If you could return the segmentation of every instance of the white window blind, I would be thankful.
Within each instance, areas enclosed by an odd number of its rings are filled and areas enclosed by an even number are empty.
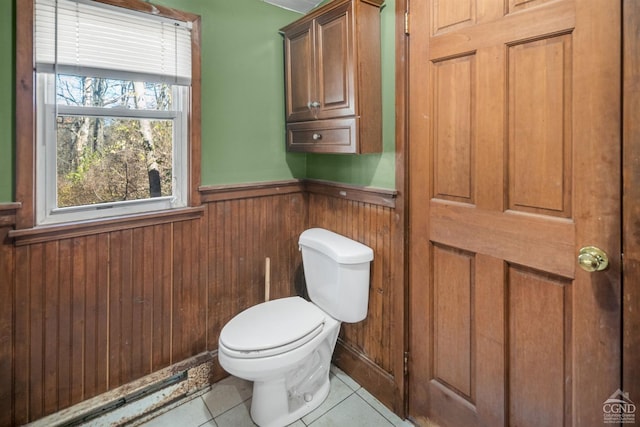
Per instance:
[[[136,80],[153,81],[189,85],[191,78],[191,31],[189,23],[154,16],[150,14],[124,11],[117,7],[84,0],[36,0],[35,27],[35,56],[37,71],[105,77],[115,77]]]

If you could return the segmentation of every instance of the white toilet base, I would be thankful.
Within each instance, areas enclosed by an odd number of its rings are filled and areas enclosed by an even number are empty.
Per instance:
[[[330,384],[328,374],[326,380],[321,386],[310,401],[305,403],[297,409],[292,412],[288,412],[288,402],[286,388],[284,379],[276,382],[262,383],[254,382],[253,397],[251,408],[251,416],[255,423],[262,427],[282,427],[290,424],[301,418],[321,405],[329,394],[330,388]],[[274,396],[280,397],[276,403]],[[269,398],[263,397],[268,394]]]
[[[292,423],[317,408],[326,398],[330,389],[329,372],[331,357],[335,346],[340,324],[336,322],[334,328],[327,327],[328,334],[311,354],[284,375],[265,381],[254,381],[251,415],[255,423],[262,427],[282,427]]]
[[[298,348],[283,354],[264,358],[238,358],[230,357],[225,350],[224,346],[220,343],[219,361],[222,367],[232,375],[254,382],[251,407],[251,418],[261,427],[282,427],[292,423],[318,407],[326,398],[330,390],[329,373],[331,358],[337,339],[341,323],[327,315],[323,331],[313,339]]]

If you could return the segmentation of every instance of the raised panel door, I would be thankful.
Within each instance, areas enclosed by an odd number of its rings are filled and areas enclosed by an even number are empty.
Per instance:
[[[320,104],[315,113],[318,119],[346,117],[355,115],[355,99],[354,60],[352,3],[348,2],[332,11],[316,19],[316,47],[317,69],[317,100]]]
[[[409,124],[410,180],[410,317],[409,415],[421,423],[430,419],[442,426],[590,426],[604,424],[603,403],[620,388],[621,247],[620,234],[620,3],[606,0],[579,2],[568,0],[433,0],[411,2]],[[609,253],[610,265],[605,271],[589,273],[579,268],[576,259],[581,246],[595,245]]]
[[[288,121],[298,121],[311,120],[315,118],[310,105],[316,98],[316,83],[315,48],[313,28],[313,21],[304,22],[284,34],[285,53],[286,111]]]

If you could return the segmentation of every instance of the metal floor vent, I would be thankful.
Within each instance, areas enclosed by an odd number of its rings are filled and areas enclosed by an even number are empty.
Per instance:
[[[188,377],[188,372],[185,371],[151,384],[145,387],[135,391],[125,396],[97,407],[83,414],[60,425],[64,427],[73,427],[81,425],[102,416],[108,412],[113,411],[133,402],[137,401],[172,385],[185,381]],[[167,404],[172,403],[174,400],[182,398],[184,396],[179,396],[170,402],[164,402]]]
[[[304,14],[305,14],[322,2],[322,0],[262,0],[267,3],[289,10]]]

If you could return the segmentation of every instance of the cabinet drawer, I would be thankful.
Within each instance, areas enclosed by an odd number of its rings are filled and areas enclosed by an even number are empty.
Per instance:
[[[324,153],[356,153],[356,142],[357,138],[356,131],[356,118],[344,119],[321,120],[306,122],[289,123],[287,126],[287,150],[294,151]]]

